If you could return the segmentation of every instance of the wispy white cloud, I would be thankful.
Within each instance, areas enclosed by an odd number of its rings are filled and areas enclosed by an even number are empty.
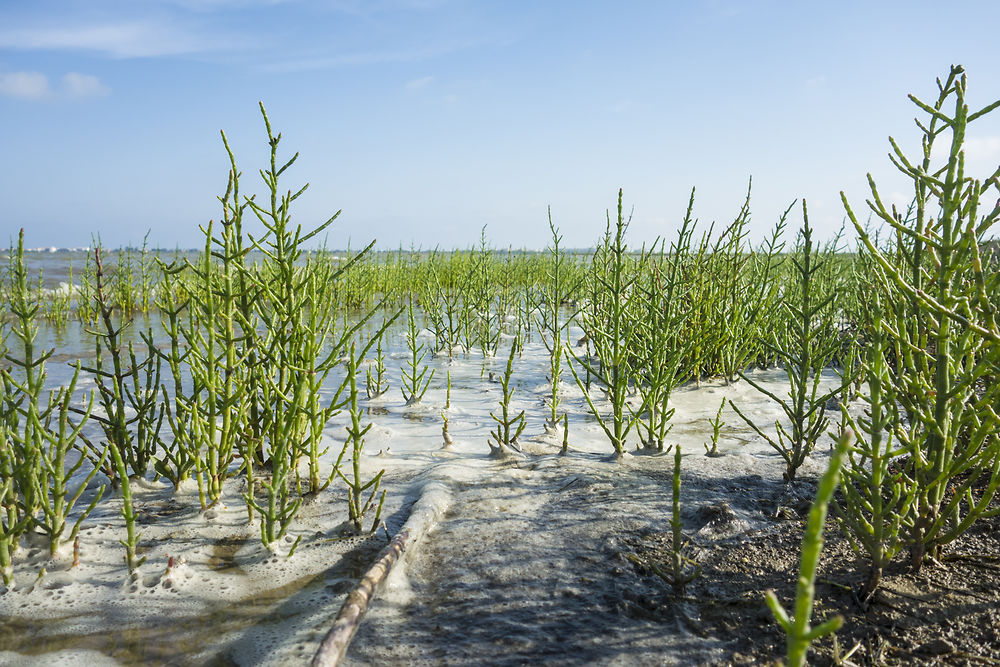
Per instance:
[[[260,67],[260,71],[271,73],[285,73],[311,71],[353,66],[359,66],[398,63],[418,62],[441,56],[455,49],[435,48],[420,49],[391,51],[393,50],[361,52],[292,60],[267,64]]]
[[[61,98],[76,99],[104,95],[111,91],[97,76],[72,72],[65,74],[62,78],[60,87],[54,89],[45,73],[21,71],[15,72],[0,73],[0,95],[22,100],[41,101]]]
[[[64,92],[68,97],[77,98],[105,95],[109,93],[109,88],[101,82],[98,77],[91,75],[70,72],[63,76],[63,88]]]
[[[435,78],[434,76],[425,76],[423,77],[414,79],[407,82],[404,86],[405,89],[411,91],[418,90],[427,86],[433,82]]]
[[[224,10],[233,8],[238,9],[246,9],[248,6],[253,7],[267,7],[285,4],[290,4],[298,0],[162,0],[163,4],[174,5],[191,11],[200,12],[208,12]]]
[[[178,55],[218,49],[233,45],[232,40],[217,36],[202,36],[191,30],[182,30],[170,25],[147,21],[134,21],[91,25],[0,29],[0,48],[23,50],[79,50],[100,52],[118,58],[133,58]]]
[[[18,72],[0,73],[0,94],[17,99],[34,100],[44,99],[52,95],[47,77],[43,73],[22,71]]]

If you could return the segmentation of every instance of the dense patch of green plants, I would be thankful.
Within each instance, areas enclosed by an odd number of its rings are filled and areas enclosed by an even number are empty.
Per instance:
[[[760,424],[734,404],[737,414],[782,457],[788,483],[828,433],[830,410],[839,403],[858,442],[836,450],[844,481],[834,506],[844,531],[872,565],[864,595],[876,588],[883,568],[905,551],[914,569],[940,558],[945,547],[994,510],[1000,482],[1000,382],[1000,282],[995,255],[984,252],[1000,210],[987,202],[1000,191],[1000,169],[978,180],[966,175],[963,146],[967,126],[1000,104],[971,112],[965,101],[966,81],[962,68],[953,68],[932,105],[912,98],[924,115],[921,159],[910,160],[893,140],[893,163],[914,182],[914,205],[904,212],[884,204],[873,181],[868,205],[887,236],[861,223],[843,196],[859,248],[848,253],[840,235],[824,244],[814,239],[804,201],[801,232],[786,238],[791,203],[760,243],[750,242],[751,195],[728,223],[703,225],[696,219],[694,189],[675,236],[632,248],[623,191],[594,249],[567,251],[550,214],[551,244],[542,252],[493,249],[485,228],[476,247],[450,250],[335,251],[316,246],[340,212],[310,230],[293,221],[290,209],[307,188],[285,189],[284,180],[297,158],[279,159],[279,142],[262,107],[271,159],[261,172],[265,196],[243,196],[236,158],[222,135],[231,162],[219,220],[203,226],[204,245],[198,254],[158,254],[145,247],[112,254],[98,247],[64,290],[47,290],[30,276],[20,238],[4,275],[0,412],[0,577],[11,587],[20,539],[31,531],[47,536],[52,552],[72,540],[105,491],[95,480],[107,480],[126,520],[125,559],[131,570],[141,563],[130,482],[153,476],[175,485],[196,484],[202,509],[220,501],[227,481],[240,478],[248,521],[256,523],[262,543],[278,551],[304,502],[332,488],[346,497],[350,530],[367,533],[378,526],[385,497],[381,472],[365,480],[360,463],[368,430],[360,402],[401,395],[413,411],[435,381],[434,357],[474,359],[502,388],[490,447],[515,449],[532,416],[513,406],[521,355],[534,336],[545,346],[549,374],[539,403],[546,433],[562,432],[562,453],[568,453],[567,367],[615,457],[669,452],[674,396],[679,386],[711,378],[754,385],[780,406],[783,420]],[[95,354],[74,368],[73,381],[50,395],[45,392],[45,365],[53,351],[37,349],[38,323],[61,328],[75,318],[86,324]],[[671,575],[679,590],[692,571],[680,554],[680,458],[675,459],[675,558]],[[792,617],[773,607],[798,648],[814,636],[805,606]],[[790,384],[787,396],[769,391],[754,379],[754,368],[780,367]],[[338,456],[327,456],[324,430],[340,412],[350,419]],[[435,385],[447,384],[441,434],[450,445],[451,374]],[[719,455],[723,403],[711,425],[710,455]],[[82,408],[71,400],[86,374],[96,381]],[[402,347],[408,352],[401,368],[386,364],[386,349]],[[405,312],[404,346],[387,339]],[[952,140],[942,163],[932,147],[949,135]],[[85,437],[85,425],[98,426],[100,437]],[[832,493],[833,477],[824,479],[824,498]],[[152,325],[130,334],[147,315]]]

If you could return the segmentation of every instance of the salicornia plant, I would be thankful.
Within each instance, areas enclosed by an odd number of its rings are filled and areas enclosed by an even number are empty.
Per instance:
[[[77,473],[87,461],[86,456],[76,455],[76,462],[69,462],[77,449],[79,435],[85,424],[93,403],[93,394],[81,419],[75,425],[70,419],[70,406],[80,374],[80,365],[77,361],[73,376],[69,383],[52,394],[49,405],[42,413],[45,418],[45,427],[40,432],[44,439],[39,448],[40,474],[36,481],[41,513],[34,520],[35,527],[48,537],[50,555],[55,555],[61,544],[75,542],[82,523],[90,514],[103,495],[105,487],[101,486],[87,507],[79,513],[65,536],[70,513],[99,470],[99,464],[75,479],[76,489],[70,488]]]
[[[378,527],[385,498],[386,492],[380,489],[384,469],[380,471],[368,482],[363,481],[361,471],[361,461],[364,445],[364,437],[372,427],[372,423],[362,426],[361,419],[362,411],[358,404],[357,377],[359,359],[352,345],[348,359],[347,380],[349,386],[348,409],[350,417],[350,424],[347,428],[348,437],[335,465],[335,470],[348,487],[348,499],[349,521],[354,531],[359,534],[363,532],[365,515],[374,507],[375,513],[369,533],[374,533]],[[349,448],[351,453],[351,478],[344,474],[341,464]]]
[[[889,366],[886,357],[890,350],[888,338],[881,316],[876,314],[872,324],[871,339],[864,352],[863,377],[867,384],[867,394],[861,393],[860,397],[868,406],[865,414],[856,419],[848,413],[846,404],[842,408],[847,423],[858,437],[857,445],[850,450],[841,485],[841,498],[835,505],[841,525],[855,549],[866,553],[870,563],[869,575],[861,592],[861,599],[867,599],[874,592],[881,579],[883,569],[906,544],[905,523],[910,521],[914,490],[893,467],[902,465],[901,458],[908,450],[898,442],[896,435],[901,427],[896,392],[892,384]]]
[[[182,332],[181,315],[191,299],[183,299],[179,293],[181,289],[177,272],[163,271],[163,286],[158,296],[157,305],[161,314],[161,322],[169,341],[169,348],[157,352],[167,363],[171,384],[169,393],[166,382],[161,384],[162,404],[172,437],[164,441],[159,454],[154,462],[154,469],[159,476],[170,481],[176,489],[195,472],[198,461],[200,444],[194,433],[192,424],[194,419],[190,399],[185,394],[185,380],[187,376],[189,351],[182,343]]]
[[[238,173],[230,150],[232,167],[224,205],[222,248],[222,342],[227,360],[222,373],[210,380],[217,394],[226,396],[219,408],[235,410],[233,424],[238,423],[244,413],[227,383],[246,396],[247,427],[234,434],[233,446],[240,447],[249,487],[244,495],[250,514],[261,514],[261,541],[271,550],[286,533],[301,504],[300,459],[308,461],[307,493],[316,493],[328,484],[336,469],[324,480],[320,470],[321,442],[324,426],[343,406],[344,383],[329,401],[322,394],[322,384],[344,355],[354,335],[386,301],[363,314],[355,324],[336,330],[337,314],[332,300],[333,288],[372,249],[373,242],[335,267],[322,252],[303,261],[306,244],[338,219],[339,211],[309,232],[291,221],[291,205],[309,186],[281,194],[278,178],[296,162],[297,153],[282,165],[277,159],[281,134],[274,134],[263,104],[259,104],[270,148],[269,168],[259,171],[268,193],[264,204],[251,197],[237,204]],[[251,210],[266,231],[243,249],[240,221],[244,208]],[[252,472],[256,464],[270,470],[270,478],[259,481],[267,500],[257,500]],[[248,267],[242,259],[251,247],[263,254],[263,265]],[[238,354],[230,365],[230,343],[239,343]],[[226,297],[231,277],[235,300]],[[239,326],[239,332],[231,331],[230,322]],[[219,454],[230,455],[228,444]],[[394,320],[398,313],[383,325],[383,330]],[[205,275],[213,268],[206,264]]]
[[[617,457],[624,456],[627,436],[635,424],[636,418],[626,405],[629,383],[632,376],[630,365],[632,348],[640,330],[630,314],[640,293],[636,287],[638,276],[631,265],[625,235],[629,221],[623,215],[622,203],[623,193],[619,190],[615,231],[612,235],[609,215],[605,242],[596,254],[591,276],[595,286],[605,296],[594,299],[583,312],[583,327],[589,340],[593,342],[599,364],[590,357],[582,358],[569,349],[571,355],[576,363],[599,381],[606,390],[612,413],[607,416],[595,403],[574,365],[570,364],[571,371],[586,400],[590,410],[608,437]]]
[[[9,399],[13,397],[13,391],[5,372],[0,377],[4,385],[4,400],[0,417],[0,581],[8,588],[13,588],[14,582],[13,557],[19,546],[21,536],[29,529],[32,519],[31,515],[24,512],[18,497],[18,489],[15,473],[21,462],[17,460],[10,437],[13,426],[11,423],[13,406]]]
[[[70,527],[69,514],[97,472],[96,468],[76,477],[87,459],[77,453],[78,438],[93,404],[93,396],[78,423],[70,421],[71,406],[80,372],[79,361],[68,385],[49,393],[43,404],[42,397],[47,374],[44,366],[55,350],[40,351],[36,349],[38,327],[34,320],[40,308],[38,293],[29,288],[24,260],[23,233],[21,229],[17,248],[10,251],[9,282],[10,313],[13,317],[12,334],[17,341],[20,353],[7,351],[1,342],[2,357],[12,364],[12,368],[0,368],[3,393],[0,397],[0,566],[0,574],[5,586],[13,587],[12,557],[18,546],[21,535],[30,530],[44,533],[48,540],[50,554],[54,555],[63,542],[74,540],[82,523],[94,508],[104,491],[102,486],[88,507],[82,510]],[[71,488],[75,477],[76,489]]]
[[[910,98],[929,118],[917,124],[922,133],[922,156],[912,162],[891,137],[891,162],[914,183],[915,211],[910,219],[885,205],[871,176],[869,207],[894,233],[894,244],[888,249],[879,248],[858,220],[842,192],[843,204],[876,268],[875,277],[887,308],[884,325],[895,360],[890,372],[892,387],[906,418],[906,426],[895,430],[896,439],[907,450],[906,481],[915,496],[907,521],[911,565],[918,569],[927,558],[940,559],[942,548],[968,530],[978,518],[997,513],[989,507],[1000,485],[1000,385],[995,381],[1000,359],[1000,324],[995,296],[1000,290],[1000,273],[985,270],[980,246],[1000,219],[1000,201],[990,207],[987,198],[1000,193],[1000,166],[982,181],[966,175],[964,142],[969,124],[1000,106],[1000,100],[973,112],[966,102],[967,79],[962,66],[953,66],[945,82],[938,81],[938,99],[930,105],[910,94]],[[934,145],[941,136],[951,139],[941,165]]]
[[[387,392],[389,388],[388,377],[385,364],[385,355],[383,349],[383,335],[380,334],[377,338],[376,347],[376,353],[374,363],[374,374],[370,365],[366,370],[366,395],[369,399],[378,397]]]
[[[419,330],[416,324],[412,297],[407,306],[407,326],[406,341],[409,352],[407,367],[401,368],[402,376],[401,391],[407,405],[412,405],[420,402],[427,390],[436,370],[422,363],[427,353],[425,345],[418,340]],[[431,375],[426,376],[429,370]]]
[[[786,664],[790,667],[800,667],[806,664],[806,658],[809,647],[812,642],[837,631],[843,623],[843,617],[838,615],[815,627],[810,626],[815,594],[815,579],[823,544],[823,533],[828,507],[839,482],[841,469],[853,439],[853,433],[847,430],[839,439],[834,449],[827,469],[820,479],[815,498],[810,510],[802,543],[800,565],[797,582],[794,615],[790,616],[778,600],[774,592],[769,590],[766,594],[766,601],[776,620],[786,634]]]
[[[545,278],[540,296],[541,306],[541,320],[538,324],[541,339],[549,353],[550,389],[547,398],[549,414],[544,423],[548,431],[555,430],[561,419],[559,411],[560,399],[560,389],[565,332],[572,321],[573,313],[569,314],[564,320],[559,317],[564,304],[577,289],[579,280],[574,283],[572,274],[568,275],[571,261],[560,247],[562,236],[552,221],[550,208],[547,219],[553,242],[548,250],[549,260]]]
[[[829,421],[825,414],[827,401],[839,392],[839,386],[827,392],[820,392],[821,373],[839,345],[836,337],[831,335],[833,318],[832,307],[836,292],[817,293],[817,275],[830,260],[829,256],[820,257],[813,245],[806,204],[803,200],[803,224],[800,247],[793,256],[797,292],[784,302],[789,315],[787,328],[772,338],[771,345],[781,362],[791,386],[787,398],[777,396],[741,372],[741,377],[759,391],[778,403],[790,423],[790,430],[776,420],[776,437],[767,434],[730,401],[737,414],[781,455],[786,464],[784,475],[786,481],[794,480],[797,471],[824,432]]]
[[[500,416],[490,413],[491,418],[496,422],[496,429],[491,431],[489,444],[491,451],[494,455],[503,455],[507,448],[518,450],[517,439],[523,431],[526,425],[525,414],[523,410],[516,415],[512,415],[511,404],[514,389],[511,383],[513,375],[513,365],[518,346],[516,340],[511,347],[504,372],[500,379],[501,390],[500,409]]]
[[[722,420],[722,413],[726,403],[726,399],[722,399],[719,408],[714,418],[709,422],[712,427],[712,432],[711,445],[705,442],[706,455],[712,457],[721,456],[717,448],[722,427],[726,424]]]
[[[679,442],[675,447],[672,483],[671,544],[671,558],[669,574],[669,579],[677,595],[683,595],[687,584],[694,580],[701,572],[700,566],[684,554],[685,544],[682,532],[683,524],[680,513],[681,469],[682,454]]]
[[[660,251],[647,262],[647,274],[640,284],[642,298],[634,315],[639,332],[636,359],[639,394],[642,400],[639,408],[635,412],[640,440],[646,449],[662,452],[674,410],[670,405],[670,395],[682,379],[684,359],[691,349],[691,337],[685,335],[684,329],[690,310],[682,298],[685,292],[684,264],[687,263],[694,223],[692,216],[694,193],[692,189],[686,213],[676,240],[665,254],[662,243]]]
[[[129,572],[138,568],[146,559],[137,557],[137,548],[140,535],[136,528],[138,515],[132,498],[129,467],[137,477],[143,474],[155,449],[155,442],[137,442],[130,426],[141,418],[138,414],[129,419],[128,410],[127,380],[141,369],[134,366],[127,369],[122,353],[122,333],[127,323],[124,319],[116,325],[112,306],[106,292],[105,275],[101,249],[98,245],[94,252],[95,278],[93,297],[93,307],[103,331],[93,331],[95,339],[95,358],[93,367],[83,368],[95,375],[100,403],[105,416],[91,416],[100,424],[104,434],[103,447],[98,448],[89,442],[89,450],[94,454],[100,453],[100,460],[94,460],[97,468],[110,452],[111,467],[105,471],[114,483],[120,486],[123,505],[121,510],[126,526],[126,538],[120,542],[126,549],[125,559]],[[105,353],[110,357],[110,370],[105,359]]]

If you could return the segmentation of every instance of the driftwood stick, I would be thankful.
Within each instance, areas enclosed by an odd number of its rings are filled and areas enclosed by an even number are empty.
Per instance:
[[[414,506],[410,516],[406,523],[381,552],[373,566],[365,573],[356,587],[350,591],[336,618],[332,627],[324,638],[312,661],[312,667],[335,667],[344,656],[355,633],[375,594],[405,550],[416,544],[450,504],[450,495],[444,485],[433,483],[426,486],[420,499]]]
[[[404,529],[396,534],[387,547],[383,549],[374,565],[366,572],[357,586],[350,591],[332,627],[325,637],[312,661],[313,667],[324,667],[337,665],[342,658],[366,611],[376,591],[407,545],[410,533]]]

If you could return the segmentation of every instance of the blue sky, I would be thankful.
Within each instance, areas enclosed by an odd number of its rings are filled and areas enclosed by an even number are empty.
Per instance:
[[[148,229],[154,246],[200,246],[199,225],[218,217],[228,164],[218,131],[225,129],[242,170],[244,192],[260,191],[258,169],[266,165],[267,147],[257,102],[263,100],[287,156],[299,150],[300,160],[283,178],[286,189],[312,184],[293,210],[294,220],[308,227],[343,209],[327,240],[331,247],[359,246],[377,237],[379,246],[465,247],[477,241],[483,224],[494,246],[545,247],[547,205],[570,247],[589,247],[599,238],[620,186],[634,215],[630,238],[635,245],[675,233],[692,186],[698,187],[695,213],[703,223],[733,219],[753,175],[753,238],[760,238],[793,199],[807,198],[812,225],[828,238],[844,220],[838,191],[846,190],[856,210],[863,209],[870,171],[888,198],[906,202],[906,185],[886,159],[890,134],[911,151],[919,147],[908,91],[930,101],[952,62],[965,64],[973,107],[1000,99],[1000,2],[958,2],[953,14],[932,2],[468,2],[456,0],[89,0],[1,1],[0,6],[0,232],[9,237],[25,226],[28,246],[86,246],[97,232],[108,246],[139,242]],[[999,111],[970,128],[969,163],[983,177],[1000,163]]]

